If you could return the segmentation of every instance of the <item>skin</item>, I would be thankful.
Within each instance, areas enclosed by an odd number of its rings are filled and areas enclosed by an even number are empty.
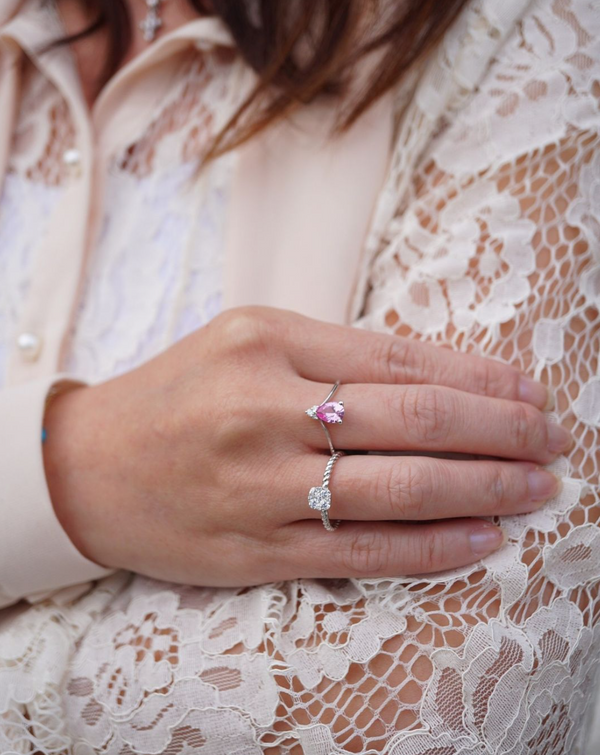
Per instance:
[[[284,311],[262,308],[242,308],[226,312],[138,368],[98,385],[77,388],[54,399],[47,412],[44,460],[51,500],[62,526],[82,555],[105,566],[132,570],[157,578],[197,585],[238,586],[299,577],[369,577],[424,573],[461,566],[475,561],[503,544],[502,530],[479,518],[532,511],[558,492],[559,480],[540,468],[572,445],[570,433],[546,422],[541,410],[550,406],[548,391],[506,365],[392,336],[327,324]],[[347,404],[345,423],[331,427],[335,447],[352,451],[404,452],[404,456],[353,454],[340,458],[332,473],[332,518],[344,520],[335,534],[324,530],[318,512],[307,507],[308,488],[320,484],[329,455],[321,426],[302,411],[325,398],[336,379],[343,382],[335,397]],[[72,45],[90,108],[107,39],[99,35]],[[195,16],[183,0],[171,0],[163,6],[164,33]],[[59,7],[67,32],[78,31],[86,22],[77,0],[61,0]],[[146,47],[137,27],[146,10],[137,0],[129,5],[134,21],[134,39],[125,63]],[[422,454],[481,454],[492,458],[475,460],[435,457]]]
[[[433,572],[469,564],[503,544],[501,530],[476,517],[532,511],[558,492],[558,479],[540,468],[572,445],[569,432],[547,422],[541,410],[547,403],[547,390],[504,364],[392,336],[324,323],[286,311],[259,307],[231,309],[134,370],[100,384],[78,388],[55,399],[47,412],[45,457],[48,485],[58,518],[81,554],[105,566],[128,569],[162,579],[197,585],[234,586],[301,577],[373,577]],[[320,425],[302,411],[325,397],[336,379],[343,381],[335,397],[345,401],[348,416],[331,430],[337,448],[358,451],[409,451],[405,456],[350,454],[338,460],[332,476],[333,516],[345,520],[334,534],[323,529],[319,512],[307,507],[308,488],[321,482],[329,451]],[[494,458],[482,460],[425,457],[423,453],[483,454]]]
[[[85,97],[91,110],[97,95],[97,85],[107,53],[107,36],[102,32],[71,45],[79,71]],[[198,17],[194,9],[184,0],[169,0],[162,5],[160,15],[163,25],[156,38]],[[78,32],[95,19],[85,13],[85,4],[80,0],[58,0],[58,9],[65,29],[68,35]],[[139,28],[139,23],[145,18],[147,10],[144,0],[128,0],[127,3],[130,17],[132,21],[132,42],[126,56],[122,62],[121,67],[125,65],[148,47]]]

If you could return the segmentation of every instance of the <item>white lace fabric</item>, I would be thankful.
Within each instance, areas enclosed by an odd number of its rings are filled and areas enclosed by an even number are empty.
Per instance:
[[[203,325],[221,309],[221,234],[231,163],[225,158],[212,166],[207,177],[193,185],[198,159],[220,117],[213,110],[221,103],[227,105],[227,79],[220,73],[229,66],[215,54],[207,57],[195,49],[182,55],[168,96],[151,112],[147,128],[108,160],[105,190],[106,204],[97,244],[87,268],[74,334],[63,369],[92,381],[107,379],[141,363],[192,330]],[[32,271],[33,252],[70,175],[63,155],[74,146],[74,129],[65,99],[30,62],[24,67],[24,96],[2,202],[0,266],[8,295],[0,304],[0,343],[9,344],[14,336]],[[0,349],[0,370],[6,370],[6,350]]]
[[[395,153],[366,245],[357,325],[502,359],[551,386],[557,396],[554,418],[574,432],[576,448],[550,466],[563,478],[562,493],[535,513],[501,519],[510,540],[499,552],[468,568],[426,577],[375,579],[301,579],[240,589],[191,588],[121,572],[102,580],[82,598],[9,607],[0,613],[0,748],[3,752],[219,755],[384,753],[388,755],[584,755],[599,658],[600,510],[599,478],[600,384],[600,9],[590,0],[541,0],[531,3],[492,58],[481,79],[479,51],[500,26],[494,2],[474,2],[460,22],[467,33],[449,36],[430,77],[424,77],[408,107],[400,107]],[[177,191],[191,167],[181,146],[192,122],[204,122],[186,98],[202,74],[188,60],[188,76],[142,136],[112,163],[112,189],[104,229],[93,256],[69,357],[71,366],[95,380],[128,369],[204,322],[219,309],[220,221],[227,198],[227,167],[215,169],[197,227],[201,235],[190,234],[190,205]],[[18,287],[0,320],[2,328],[26,284],[29,237],[17,210],[26,206],[43,218],[60,188],[59,167],[34,170],[52,150],[48,145],[27,170],[13,168],[0,207],[0,265]],[[112,239],[110,219],[131,212],[131,235]],[[203,111],[220,97],[204,82],[192,99]],[[68,129],[47,126],[47,136],[68,141]],[[441,94],[453,87],[456,94],[441,108]],[[160,153],[180,156],[161,162]]]

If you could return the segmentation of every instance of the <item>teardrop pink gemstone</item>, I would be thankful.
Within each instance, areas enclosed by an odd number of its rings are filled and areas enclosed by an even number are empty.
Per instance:
[[[343,402],[328,402],[319,406],[316,410],[316,414],[319,419],[326,423],[341,423],[344,416],[344,409]]]

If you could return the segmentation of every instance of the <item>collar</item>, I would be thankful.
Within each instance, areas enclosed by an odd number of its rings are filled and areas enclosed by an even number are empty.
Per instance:
[[[106,129],[107,124],[115,115],[119,101],[128,96],[129,84],[134,83],[145,70],[160,64],[192,44],[207,52],[217,47],[236,48],[231,34],[219,17],[202,17],[188,22],[161,37],[120,69],[103,88],[93,105],[91,115],[84,99],[78,71],[69,46],[60,46],[41,53],[42,48],[65,35],[65,30],[54,4],[43,0],[10,0],[9,6],[4,6],[1,18],[7,19],[5,23],[0,25],[0,48],[9,49],[13,60],[25,53],[61,92],[71,107],[74,118],[81,132],[86,132],[90,114],[97,134],[107,132],[107,147],[111,147],[111,139],[118,138],[118,133]],[[250,70],[237,64],[232,89],[250,85]],[[135,114],[130,111],[127,123],[123,127],[134,126]]]
[[[0,11],[0,37],[6,32],[10,34],[12,28],[11,23],[16,22],[18,28],[24,21],[30,34],[46,42],[50,40],[57,29],[48,29],[47,25],[49,16],[58,17],[53,3],[48,0],[2,0]],[[212,21],[211,27],[218,27],[218,32],[212,41],[216,44],[231,46],[234,44],[230,33],[227,28],[218,17],[206,17],[193,20],[162,36],[154,43],[147,48],[149,52],[158,48],[161,42],[173,36],[181,36],[202,41],[210,42],[210,35],[206,36],[203,24],[198,22]],[[59,30],[64,31],[59,22]]]
[[[36,61],[39,57],[39,50],[54,40],[64,35],[65,31],[54,4],[37,0],[3,0],[3,7],[0,11],[0,41],[10,40]],[[201,49],[209,50],[215,47],[236,47],[231,34],[219,17],[205,17],[190,21],[161,37],[122,68],[106,85],[105,90],[113,88],[121,79],[132,71],[137,73],[145,67],[159,63],[175,51],[187,44],[194,43]],[[44,64],[50,66],[55,74],[64,75],[67,60],[71,58],[67,47],[60,47],[43,54]]]

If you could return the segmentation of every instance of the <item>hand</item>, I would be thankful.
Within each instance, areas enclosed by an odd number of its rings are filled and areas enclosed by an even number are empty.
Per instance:
[[[561,427],[548,424],[541,411],[548,402],[547,389],[504,364],[397,337],[323,323],[284,311],[264,308],[243,308],[226,312],[138,368],[100,384],[76,389],[55,399],[48,408],[45,460],[49,491],[59,520],[82,555],[105,566],[129,569],[161,579],[199,585],[238,586],[303,577],[360,577],[397,576],[442,570],[472,563],[502,545],[502,531],[478,517],[532,511],[558,492],[558,479],[540,468],[570,446],[572,436]],[[322,401],[338,378],[342,383],[334,398],[345,401],[346,417],[342,425],[329,425],[336,449],[415,452],[415,456],[345,455],[333,469],[331,518],[344,520],[336,532],[327,532],[307,501],[309,487],[320,486],[329,454],[321,425],[304,414],[305,409]],[[480,454],[500,459],[470,460],[421,456],[426,452]]]

